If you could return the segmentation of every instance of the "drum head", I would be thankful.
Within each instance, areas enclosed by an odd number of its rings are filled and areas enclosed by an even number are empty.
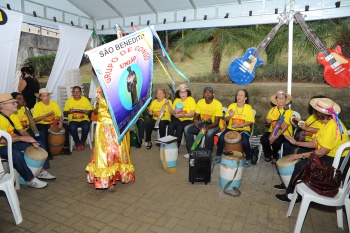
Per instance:
[[[243,154],[242,153],[237,151],[233,151],[233,154],[229,155],[222,155],[222,157],[228,160],[234,160],[238,161],[242,159],[243,158]]]
[[[224,139],[227,143],[236,143],[240,141],[241,141],[241,134],[235,131],[231,131],[227,133],[226,132]]]
[[[60,128],[56,125],[54,125],[49,128],[49,132],[55,134],[60,134],[65,133],[65,129],[64,128]]]
[[[47,151],[40,147],[37,148],[33,146],[29,146],[25,151],[25,154],[32,159],[38,161],[42,161],[47,159],[48,155]]]
[[[288,167],[294,165],[298,162],[300,161],[300,159],[294,160],[293,161],[289,161],[289,159],[291,156],[292,155],[288,155],[286,156],[285,156],[277,160],[276,164],[279,168],[283,168]]]

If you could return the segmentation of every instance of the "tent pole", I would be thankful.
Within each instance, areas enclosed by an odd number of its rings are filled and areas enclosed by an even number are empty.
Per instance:
[[[290,3],[290,10],[289,30],[288,49],[288,74],[287,93],[290,94],[291,94],[292,82],[292,70],[293,52],[293,24],[294,6],[294,0],[291,0]]]

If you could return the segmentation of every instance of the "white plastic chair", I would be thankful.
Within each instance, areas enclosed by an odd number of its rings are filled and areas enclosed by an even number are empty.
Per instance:
[[[74,150],[73,149],[73,145],[74,147],[75,143],[71,134],[70,134],[69,138],[70,142],[70,151]],[[92,143],[91,141],[90,130],[87,136],[86,142],[85,143],[87,142],[89,145],[91,150],[92,148]],[[78,134],[81,134],[82,132],[82,128],[80,127],[78,127]]]
[[[4,191],[5,193],[14,216],[15,221],[17,225],[20,224],[23,220],[20,208],[20,205],[16,190],[15,189],[14,185],[15,177],[15,173],[16,173],[13,167],[12,148],[12,138],[7,132],[0,130],[0,138],[3,137],[7,140],[8,156],[8,160],[10,173],[6,173],[1,179],[0,177],[0,190]]]
[[[345,182],[343,187],[339,188],[339,192],[336,196],[332,198],[320,195],[316,193],[303,183],[297,184],[294,191],[292,200],[291,201],[286,215],[288,218],[291,214],[296,200],[299,193],[302,197],[302,201],[300,206],[298,215],[294,231],[294,233],[300,232],[308,209],[310,202],[315,202],[323,205],[330,206],[336,206],[337,220],[338,227],[343,228],[343,220],[342,207],[344,204],[346,196],[348,197],[350,185],[349,179],[350,173],[350,168],[346,175]],[[346,148],[350,148],[350,142],[346,142],[339,147],[336,153],[332,166],[337,169],[340,161],[341,155]],[[345,158],[342,167],[346,167],[344,164],[348,161]],[[349,152],[347,156],[349,156]]]

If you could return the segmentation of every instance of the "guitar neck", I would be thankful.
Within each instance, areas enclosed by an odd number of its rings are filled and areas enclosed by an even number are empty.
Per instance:
[[[307,25],[301,13],[300,12],[296,12],[294,16],[294,17],[310,40],[313,44],[326,58],[330,55],[332,55],[329,51],[328,51],[326,47],[316,35],[312,29]],[[329,62],[332,62],[332,59],[334,60],[333,62],[336,62],[336,60],[332,57],[333,58],[329,58]]]
[[[264,50],[272,40],[281,26],[284,24],[280,22],[269,32],[269,33],[259,45],[256,50],[252,55],[252,56],[257,57],[260,53],[260,52]]]

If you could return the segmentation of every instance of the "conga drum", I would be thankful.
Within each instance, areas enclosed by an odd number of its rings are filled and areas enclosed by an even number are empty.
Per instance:
[[[291,161],[288,161],[291,155],[287,155],[277,160],[276,164],[280,175],[285,187],[288,187],[289,183],[290,183],[291,177],[293,173],[295,165],[300,159]]]
[[[57,155],[61,154],[64,147],[65,139],[65,129],[63,128],[59,128],[59,127],[54,125],[50,127],[48,137],[48,146],[50,151],[52,155]]]
[[[177,167],[178,159],[178,149],[177,142],[173,142],[168,144],[165,143],[161,143],[160,146],[160,163],[163,167],[164,170],[169,173],[175,173],[177,170],[176,165]]]
[[[39,174],[48,156],[48,155],[47,151],[42,148],[37,148],[33,146],[29,146],[24,152],[24,158],[28,167],[29,167],[35,177]],[[21,185],[26,185],[26,181],[21,177],[19,179]]]
[[[233,155],[222,155],[220,166],[220,178],[219,178],[221,189],[222,187],[223,190],[227,183],[233,180],[232,182],[227,189],[228,190],[233,190],[233,187],[240,188],[242,178],[243,166],[243,155],[241,152],[233,151]],[[236,172],[236,177],[235,175]]]
[[[224,149],[225,147],[225,151],[235,151],[242,152],[243,150],[241,138],[241,134],[235,131],[229,131],[231,132],[226,133],[224,137],[225,144]]]

